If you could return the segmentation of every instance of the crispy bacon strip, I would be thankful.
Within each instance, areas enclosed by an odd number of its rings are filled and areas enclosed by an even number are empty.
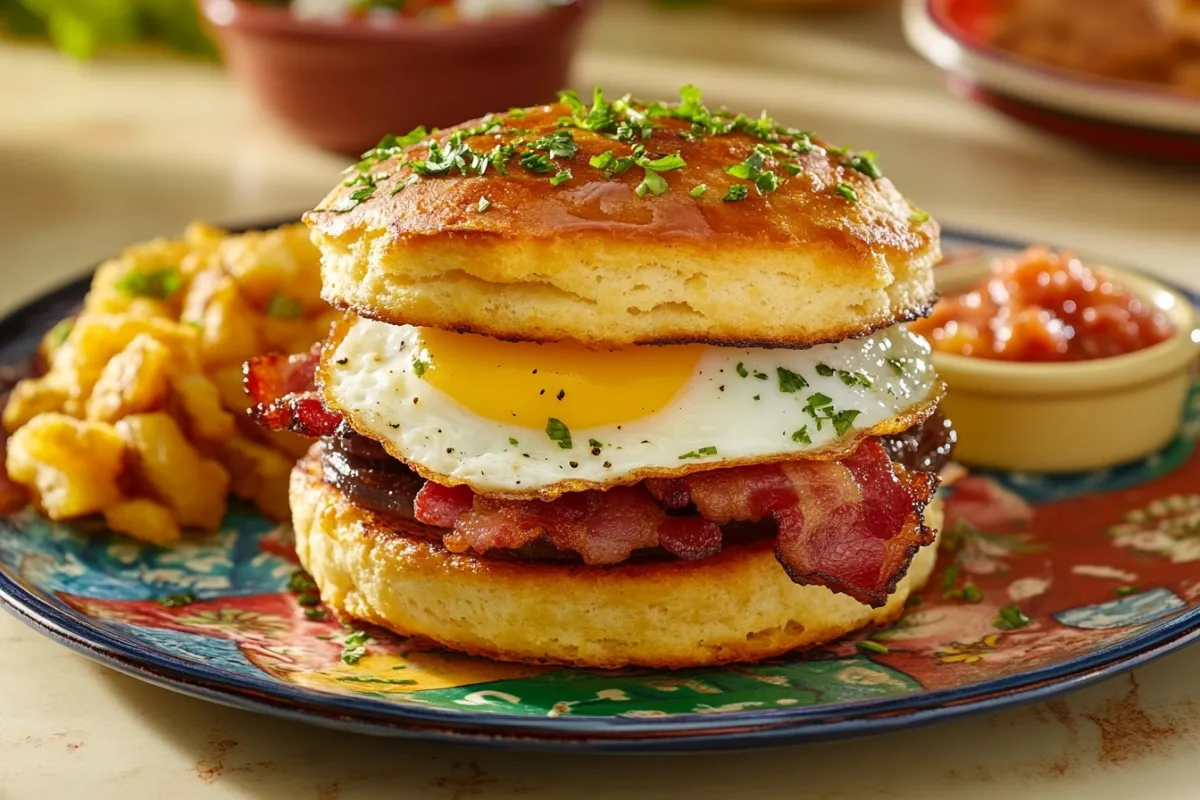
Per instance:
[[[560,550],[578,552],[587,565],[618,564],[639,549],[661,547],[680,558],[695,559],[712,555],[721,550],[721,533],[717,524],[698,518],[671,518],[642,486],[618,487],[605,492],[594,491],[566,494],[554,501],[505,501],[478,496],[467,487],[445,487],[428,481],[415,497],[415,518],[427,524],[454,529],[443,537],[445,546],[454,553],[472,549],[480,553],[495,549],[518,549],[543,537]]]
[[[869,439],[842,461],[797,461],[699,473],[679,479],[647,482],[649,490],[670,508],[694,505],[702,517],[719,523],[773,517],[778,528],[776,556],[793,581],[804,585],[819,584],[876,607],[884,605],[919,548],[933,541],[933,532],[924,525],[920,515],[936,489],[938,479],[930,473],[912,472],[893,464],[878,440]]]
[[[286,356],[278,354],[255,357],[246,363],[243,371],[245,388],[254,404],[248,413],[259,424],[273,430],[288,430],[310,438],[319,438],[332,435],[342,421],[341,415],[329,409],[315,390],[315,373],[320,357],[320,344],[307,353]]]
[[[774,519],[778,529],[776,556],[793,582],[805,585],[822,585],[876,607],[884,605],[919,548],[932,542],[933,532],[924,525],[920,515],[936,488],[936,476],[908,471],[892,463],[878,440],[867,440],[842,461],[799,461],[706,471],[677,479],[647,481],[636,486],[567,494],[552,502],[499,500],[481,497],[465,487],[443,487],[428,481],[416,497],[416,520],[452,530],[443,537],[446,547],[455,552],[517,549],[543,538],[561,550],[578,552],[586,564],[614,564],[626,560],[635,550],[659,546],[682,558],[702,558],[721,551],[721,523]],[[671,517],[666,510],[695,507],[696,515]]]

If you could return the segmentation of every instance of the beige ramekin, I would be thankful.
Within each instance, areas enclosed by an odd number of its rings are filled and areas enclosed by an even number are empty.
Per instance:
[[[1137,273],[1106,267],[1100,270],[1129,292],[1164,310],[1176,327],[1172,338],[1140,351],[1106,359],[1054,364],[999,361],[934,352],[935,369],[950,387],[942,407],[959,433],[955,459],[970,466],[1035,472],[1073,472],[1114,466],[1152,454],[1170,442],[1179,429],[1192,378],[1191,367],[1200,353],[1200,333],[1197,329],[1197,311],[1189,299],[1164,284]],[[989,271],[987,263],[970,263],[938,269],[938,289],[946,295],[967,289]]]

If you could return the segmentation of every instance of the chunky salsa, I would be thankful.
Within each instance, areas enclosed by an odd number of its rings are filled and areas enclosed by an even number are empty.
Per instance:
[[[936,306],[931,317],[913,324],[911,329],[927,337],[936,351],[997,360],[1032,362],[1064,362],[1107,358],[1143,349],[1168,339],[1174,331],[1168,316],[1152,304],[1128,292],[1099,271],[1093,271],[1069,253],[1055,253],[1039,247],[993,262],[991,273],[966,292],[943,298]]]

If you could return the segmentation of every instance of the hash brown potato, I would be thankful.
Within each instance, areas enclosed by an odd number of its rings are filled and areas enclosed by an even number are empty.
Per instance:
[[[325,336],[336,313],[320,299],[319,256],[302,224],[234,235],[198,222],[177,239],[158,239],[133,246],[98,268],[79,314],[50,330],[39,347],[39,373],[16,384],[1,417],[8,434],[6,465],[10,479],[27,489],[34,503],[55,521],[100,513],[110,528],[159,545],[180,539],[184,528],[215,529],[224,515],[229,493],[248,500],[275,519],[288,519],[287,474],[308,443],[294,434],[266,432],[244,418],[249,402],[242,388],[242,361],[263,352],[304,350]]]

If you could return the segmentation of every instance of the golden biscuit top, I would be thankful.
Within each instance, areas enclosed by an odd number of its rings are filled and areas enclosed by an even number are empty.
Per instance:
[[[365,229],[396,245],[434,237],[521,240],[582,238],[654,241],[670,240],[722,247],[744,243],[799,246],[843,252],[866,265],[871,254],[918,255],[937,250],[938,226],[910,204],[881,173],[872,153],[838,149],[802,130],[779,125],[765,115],[755,118],[703,106],[698,90],[686,86],[678,103],[645,103],[627,98],[607,100],[598,90],[590,106],[568,92],[555,104],[497,114],[447,130],[385,137],[305,219],[321,235],[339,239]]]

